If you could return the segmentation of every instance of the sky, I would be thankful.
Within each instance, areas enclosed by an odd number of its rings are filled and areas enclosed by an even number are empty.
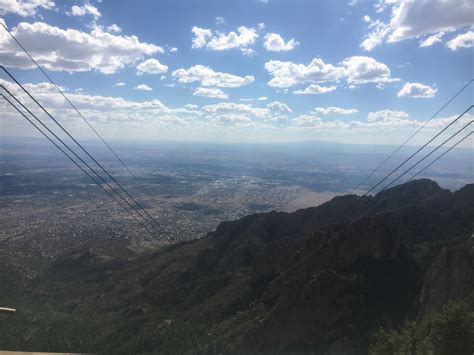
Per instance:
[[[134,1],[112,0],[92,1],[26,0],[0,0],[0,20],[49,74],[93,126],[107,139],[170,141],[253,142],[277,142],[317,140],[361,144],[399,144],[414,131],[474,76],[474,2],[467,0],[432,1],[379,0],[297,1],[264,0],[212,1]],[[0,62],[59,120],[77,137],[92,138],[93,134],[6,32],[0,27]],[[474,82],[450,105],[426,126],[410,144],[421,144],[473,103]],[[38,136],[25,120],[0,98],[1,135],[5,137]],[[18,88],[10,83],[5,73],[0,73],[0,81],[24,102],[32,105]],[[458,124],[473,120],[467,114]],[[465,141],[465,146],[473,146],[473,139]]]

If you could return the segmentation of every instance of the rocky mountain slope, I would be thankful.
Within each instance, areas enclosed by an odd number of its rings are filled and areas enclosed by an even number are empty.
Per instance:
[[[134,354],[152,353],[269,353],[363,354],[369,351],[373,335],[379,328],[396,329],[407,319],[415,320],[437,311],[450,300],[474,300],[474,185],[467,185],[454,193],[443,189],[431,180],[417,180],[391,189],[372,197],[349,195],[336,198],[320,206],[289,213],[273,212],[248,216],[239,220],[224,222],[205,238],[166,248],[134,258],[113,257],[91,247],[71,251],[41,268],[33,279],[17,278],[9,265],[1,265],[0,280],[10,287],[1,291],[0,302],[16,305],[20,312],[14,317],[0,319],[0,348],[28,350],[73,351]]]

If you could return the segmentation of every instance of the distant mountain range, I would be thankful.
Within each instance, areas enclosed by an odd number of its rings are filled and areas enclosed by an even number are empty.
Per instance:
[[[238,220],[223,222],[204,238],[169,247],[134,258],[110,257],[87,245],[54,259],[32,279],[25,278],[9,265],[0,264],[1,301],[6,306],[13,304],[20,310],[17,315],[0,318],[0,349],[50,351],[99,352],[118,354],[166,353],[237,354],[365,354],[384,347],[380,329],[395,331],[412,319],[423,325],[429,316],[443,311],[443,305],[462,300],[470,313],[474,308],[474,184],[467,185],[455,192],[442,189],[433,181],[424,179],[398,186],[372,197],[351,195],[337,197],[320,206],[290,213],[274,212],[251,215]]]

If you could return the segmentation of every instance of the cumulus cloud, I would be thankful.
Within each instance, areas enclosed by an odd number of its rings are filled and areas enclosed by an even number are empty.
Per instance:
[[[226,50],[234,48],[247,48],[252,45],[253,45],[258,35],[255,29],[242,26],[238,28],[238,34],[235,32],[231,32],[227,34],[220,33],[212,38],[207,44],[207,48],[214,50]]]
[[[277,101],[273,101],[275,102],[268,103],[267,106],[270,110],[285,112],[292,112],[291,108],[290,108],[284,103],[279,102]]]
[[[271,86],[280,88],[284,88],[303,83],[316,83],[337,81],[344,78],[351,85],[356,85],[372,83],[383,84],[399,80],[391,77],[390,70],[387,65],[377,61],[373,58],[364,56],[353,56],[346,59],[336,66],[331,64],[326,64],[321,58],[316,58],[308,65],[292,63],[293,62],[271,61],[265,63],[265,69],[274,77],[267,83]],[[333,91],[336,87],[322,87],[318,85],[312,84],[303,90],[298,90],[293,93],[298,94],[318,94]]]
[[[166,73],[168,69],[168,66],[162,64],[156,59],[152,58],[145,61],[141,63],[136,67],[137,71],[137,75],[142,75],[146,73],[149,74],[159,74]]]
[[[196,96],[200,96],[212,98],[228,99],[228,95],[218,88],[209,88],[199,87],[194,91],[193,95]]]
[[[292,120],[292,124],[296,126],[303,127],[313,127],[321,123],[322,121],[323,120],[319,117],[310,115],[301,115]]]
[[[293,38],[286,42],[284,40],[279,34],[273,33],[267,33],[264,38],[264,45],[263,43],[264,48],[268,51],[273,51],[277,52],[284,51],[288,51],[294,49],[296,45],[300,44],[295,40]]]
[[[134,90],[143,91],[151,91],[152,89],[152,88],[145,84],[140,84],[136,86],[135,85]]]
[[[472,1],[468,0],[435,1],[427,0],[413,1],[407,0],[402,0],[393,6],[390,24],[392,31],[387,42],[395,42],[411,38],[414,38],[427,33],[436,33],[442,31],[451,31],[466,26],[472,25],[472,12],[474,8]]]
[[[379,111],[373,112],[369,112],[366,122],[354,121],[351,122],[351,126],[355,128],[372,129],[395,129],[418,125],[420,124],[418,121],[410,119],[409,114],[403,111],[398,111],[387,109]]]
[[[338,120],[332,121],[324,121],[319,117],[312,115],[301,115],[291,120],[291,124],[295,127],[300,128],[320,130],[323,129],[345,129],[350,127],[350,124]]]
[[[292,62],[285,62],[273,60],[265,63],[265,68],[273,77],[268,84],[271,86],[282,88],[289,87],[299,83],[312,82],[321,82],[334,81],[340,79],[344,74],[344,70],[343,68],[324,63],[323,59],[316,58],[308,65],[300,64],[296,64]]]
[[[313,110],[317,113],[324,114],[322,115],[336,114],[347,115],[356,113],[359,111],[356,109],[346,109],[338,107],[334,107],[333,106],[329,107],[317,107]]]
[[[100,27],[96,27],[89,33],[71,29],[63,29],[41,22],[30,23],[20,22],[12,31],[13,35],[25,46],[41,65],[49,70],[74,72],[95,70],[105,74],[112,74],[130,64],[134,64],[145,56],[164,52],[160,46],[139,41],[136,36],[123,36],[113,34],[103,31]],[[35,67],[26,56],[18,52],[18,47],[4,31],[0,35],[0,62],[7,66],[28,69]]]
[[[363,41],[360,46],[366,51],[370,51],[382,43],[386,36],[390,30],[390,26],[378,20],[374,21],[371,20],[369,16],[364,17],[364,21],[369,23],[368,28],[372,30],[365,36]]]
[[[178,79],[179,82],[184,83],[200,82],[201,86],[210,86],[234,88],[248,85],[254,81],[254,77],[247,75],[243,77],[225,73],[213,71],[210,67],[200,65],[196,65],[186,69],[182,68],[175,70],[172,74],[173,77]]]
[[[328,86],[326,87],[315,84],[310,84],[309,86],[302,90],[298,90],[294,91],[294,94],[301,95],[321,94],[331,92],[335,90],[336,90],[336,86]]]
[[[54,1],[48,0],[2,0],[0,3],[0,15],[4,15],[10,13],[18,15],[22,17],[32,16],[36,15],[37,11],[41,8],[49,10],[54,9],[55,5]]]
[[[474,47],[474,33],[473,31],[469,31],[469,32],[459,35],[447,42],[447,46],[452,50],[456,50],[460,48],[470,48]]]
[[[259,118],[268,117],[270,114],[270,110],[266,108],[256,108],[251,105],[247,104],[242,104],[222,102],[217,104],[211,105],[207,105],[202,107],[202,111],[208,114],[227,114],[232,111],[235,114],[245,115],[249,117],[255,117]]]
[[[421,47],[426,47],[441,41],[444,34],[451,32],[457,31],[473,24],[472,15],[474,8],[474,4],[469,0],[457,0],[443,1],[421,0],[414,1],[410,0],[380,0],[376,5],[377,12],[382,12],[387,8],[391,9],[390,21],[387,24],[378,20],[373,21],[370,17],[364,17],[364,21],[368,24],[368,29],[372,30],[364,37],[361,47],[367,50],[371,50],[385,41],[389,43],[392,43],[414,38],[427,37],[420,40]]]
[[[424,98],[430,98],[434,97],[436,92],[437,92],[437,89],[434,89],[430,86],[419,83],[413,83],[407,82],[403,87],[397,94],[398,97]]]
[[[349,134],[360,133],[359,138],[368,133],[368,137],[373,137],[373,131],[394,132],[407,128],[420,127],[424,122],[411,118],[405,111],[383,110],[369,113],[366,121],[355,121],[323,120],[314,112],[294,117],[285,109],[281,110],[268,107],[255,107],[249,104],[225,102],[201,107],[191,104],[173,108],[156,99],[145,101],[133,101],[122,98],[86,94],[82,92],[67,92],[68,97],[94,125],[101,129],[114,129],[127,127],[127,133],[133,132],[145,137],[152,132],[161,132],[165,138],[178,131],[176,127],[189,127],[189,130],[178,130],[185,133],[214,129],[212,137],[218,132],[222,134],[221,128],[229,129],[233,132],[242,129],[256,129],[260,132],[270,130],[279,134],[283,132],[329,130],[336,135],[338,130],[346,130]],[[78,117],[50,83],[25,83],[26,88],[53,114],[67,124],[75,125]],[[454,120],[456,116],[433,119],[426,125],[425,130],[438,130]],[[0,83],[8,87],[21,100],[25,99],[21,89],[9,82],[0,79]],[[6,123],[19,117],[5,109],[3,118]],[[465,115],[455,126],[460,127],[473,119],[473,115]],[[334,112],[341,108],[322,108]],[[281,130],[282,125],[286,130]],[[4,104],[0,101],[0,106]]]
[[[123,30],[116,24],[112,24],[112,25],[106,27],[107,32],[114,33],[119,33]]]
[[[250,48],[258,37],[257,31],[253,28],[249,28],[241,25],[237,30],[237,32],[230,32],[227,34],[219,32],[214,33],[209,29],[200,28],[195,25],[192,29],[193,36],[192,41],[192,48],[198,49],[202,48],[206,48],[210,50],[220,51],[238,48],[245,54],[250,54],[254,51]]]
[[[83,6],[79,6],[75,5],[71,7],[71,10],[70,15],[75,16],[83,16],[90,15],[97,19],[101,17],[101,14],[97,8],[87,3],[86,2]]]
[[[115,84],[115,86],[119,87],[127,85],[123,82],[119,82]]]
[[[264,101],[268,100],[268,98],[264,96],[260,97],[258,97],[257,100],[260,101]]]
[[[387,65],[377,61],[373,58],[364,56],[354,56],[345,59],[342,63],[345,70],[344,73],[348,83],[356,85],[371,83],[386,83],[399,80],[391,77],[391,72]]]
[[[195,49],[199,49],[205,47],[206,43],[207,43],[208,39],[212,37],[212,33],[210,29],[205,29],[194,26],[191,31],[193,33],[192,44],[192,48]]]
[[[135,109],[139,110],[148,109],[165,109],[165,106],[158,100],[154,100],[142,102],[129,101],[119,97],[112,97],[108,96],[67,93],[68,98],[80,109],[90,110],[91,109],[99,110],[120,109]],[[61,95],[58,95],[54,86],[48,82],[41,83],[28,83],[24,84],[27,89],[33,93],[38,100],[44,104],[46,108],[58,109],[71,108]],[[10,82],[0,79],[0,84],[5,86],[20,98],[25,94],[15,85]],[[67,91],[65,87],[60,86],[61,90]]]
[[[369,112],[367,119],[368,122],[379,122],[384,121],[386,122],[391,121],[395,121],[404,120],[408,118],[409,118],[409,114],[403,111],[397,111],[386,109],[384,110],[373,112]]]
[[[434,45],[435,43],[442,42],[442,38],[445,34],[445,32],[443,31],[441,31],[438,33],[428,37],[423,40],[420,40],[420,47],[425,48],[423,47],[428,47]]]

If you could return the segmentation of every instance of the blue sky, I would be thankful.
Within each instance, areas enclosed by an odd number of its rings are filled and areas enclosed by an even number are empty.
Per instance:
[[[351,1],[112,1],[3,0],[0,4],[0,18],[51,75],[94,126],[107,138],[224,141],[284,141],[321,140],[356,143],[398,143],[414,130],[473,76],[473,2],[460,0],[407,2],[403,0]],[[31,91],[78,136],[89,138],[91,134],[8,37],[4,30],[0,29],[0,63],[10,68]],[[418,143],[441,128],[453,116],[464,110],[472,101],[474,84],[436,119],[430,123],[414,143]],[[5,118],[2,123],[2,136],[30,135],[34,133],[4,103],[0,106]]]

